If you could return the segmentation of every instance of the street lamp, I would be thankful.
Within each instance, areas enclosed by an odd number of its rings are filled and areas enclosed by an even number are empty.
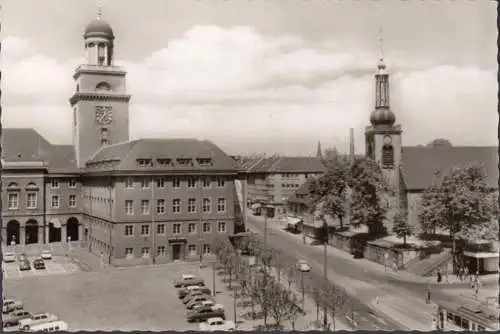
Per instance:
[[[67,250],[66,256],[67,258],[70,252],[71,254],[71,236],[68,236],[67,239],[67,247],[68,245]]]

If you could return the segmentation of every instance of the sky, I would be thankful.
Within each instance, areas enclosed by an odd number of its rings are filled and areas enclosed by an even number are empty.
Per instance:
[[[84,63],[83,31],[88,23],[96,18],[98,6],[102,6],[103,17],[113,28],[115,36],[115,64],[127,67],[127,90],[132,96],[130,107],[130,132],[132,138],[190,137],[211,140],[230,154],[260,153],[290,155],[315,155],[318,140],[324,148],[335,147],[341,152],[346,150],[350,128],[354,128],[356,152],[364,152],[364,131],[374,104],[374,75],[379,57],[383,54],[391,79],[391,107],[403,129],[403,146],[425,144],[435,138],[447,138],[456,146],[497,146],[497,116],[496,7],[493,1],[435,1],[247,0],[3,0],[1,14],[3,44],[1,49],[3,125],[7,127],[33,127],[54,144],[72,144],[72,111],[68,101],[75,89],[72,75],[79,64]]]

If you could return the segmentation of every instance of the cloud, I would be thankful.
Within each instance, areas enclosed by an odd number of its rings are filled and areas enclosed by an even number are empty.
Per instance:
[[[193,137],[210,139],[231,152],[263,151],[270,153],[277,150],[284,154],[314,154],[317,140],[322,140],[325,146],[337,145],[343,151],[349,127],[354,127],[359,151],[363,151],[363,133],[373,106],[373,76],[377,55],[362,50],[344,41],[309,42],[297,36],[264,36],[251,27],[222,28],[215,26],[198,26],[187,31],[181,36],[168,42],[167,47],[138,62],[116,61],[128,69],[127,86],[133,97],[131,103],[131,136],[136,137]],[[447,66],[432,62],[431,58],[417,59],[403,53],[392,53],[397,56],[388,62],[392,77],[392,99],[394,111],[404,130],[405,145],[416,145],[436,137],[449,138],[454,144],[493,145],[496,141],[496,80],[493,71]],[[30,43],[17,37],[7,37],[3,43],[3,97],[5,126],[37,127],[50,141],[69,143],[71,136],[71,113],[68,101],[75,87],[72,77],[74,69],[83,59],[60,60],[41,54],[30,48]]]

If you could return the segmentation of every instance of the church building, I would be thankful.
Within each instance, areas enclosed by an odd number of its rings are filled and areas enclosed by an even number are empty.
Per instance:
[[[3,224],[1,235],[4,249],[20,247],[24,251],[51,243],[76,245],[102,257],[106,262],[117,265],[126,265],[169,262],[175,260],[198,260],[211,254],[210,246],[217,235],[228,235],[234,232],[236,222],[241,220],[241,210],[236,193],[236,182],[244,177],[237,162],[210,141],[191,139],[129,139],[129,102],[131,98],[126,89],[126,69],[114,65],[114,48],[115,38],[112,27],[99,16],[85,28],[83,46],[87,62],[79,66],[74,72],[75,90],[69,101],[73,115],[73,145],[53,145],[33,129],[3,129],[3,145],[2,204]]]

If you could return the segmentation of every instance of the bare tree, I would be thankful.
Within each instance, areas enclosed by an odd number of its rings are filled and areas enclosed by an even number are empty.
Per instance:
[[[289,311],[288,305],[290,301],[289,298],[289,293],[279,284],[275,283],[269,285],[266,293],[268,297],[269,303],[269,312],[273,318],[277,327],[280,328],[283,321],[287,318]]]
[[[315,287],[313,290],[313,296],[316,308],[316,321],[319,321],[319,312],[322,301],[322,295],[321,291],[319,287]]]
[[[295,294],[289,293],[288,296],[288,300],[285,307],[286,307],[287,312],[286,313],[286,318],[290,323],[292,326],[292,330],[295,330],[295,326],[296,322],[300,316],[304,316],[305,312],[299,307],[299,301]]]
[[[337,330],[336,329],[336,323],[335,318],[340,315],[342,311],[344,311],[349,299],[344,289],[338,288],[332,285],[331,284],[326,292],[327,300],[327,308],[332,320],[333,327],[333,331]]]

